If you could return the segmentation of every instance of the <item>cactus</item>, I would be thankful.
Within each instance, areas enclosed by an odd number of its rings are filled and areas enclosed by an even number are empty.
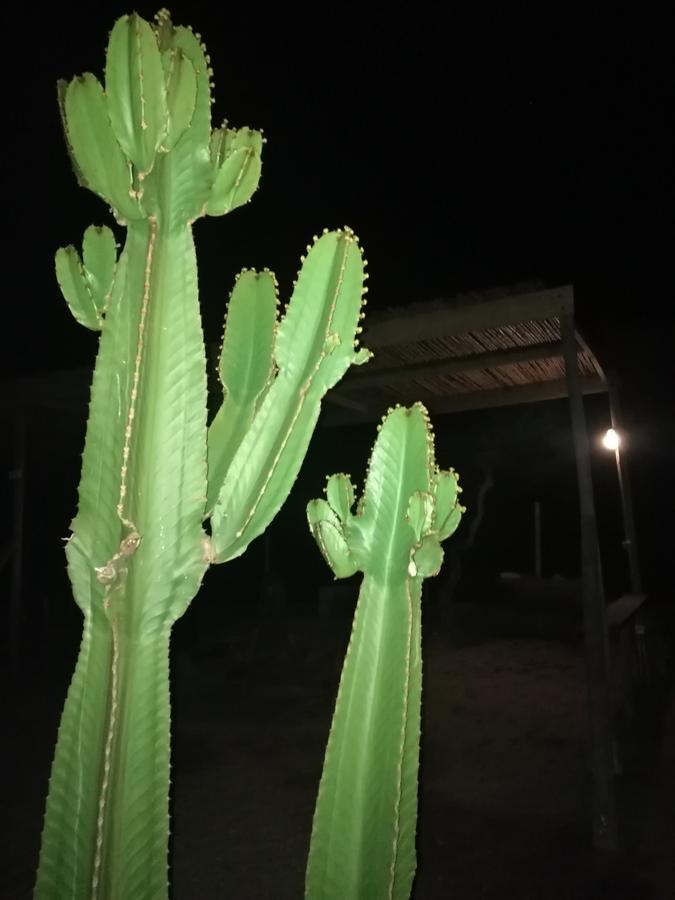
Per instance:
[[[464,509],[457,500],[459,490],[455,470],[442,471],[435,466],[433,440],[425,408],[419,402],[410,408],[396,407],[382,422],[370,461],[365,486],[355,514],[351,512],[355,497],[349,476],[340,473],[328,479],[325,499],[311,500],[307,510],[309,525],[323,555],[338,579],[364,572],[337,697],[315,811],[306,876],[305,897],[312,900],[404,900],[409,897],[416,865],[415,842],[421,699],[421,596],[423,579],[438,573],[444,555],[440,544],[456,530]]]
[[[278,322],[276,281],[270,271],[243,271],[231,295],[219,367],[225,398],[207,430],[206,359],[201,324],[192,225],[200,216],[220,216],[249,201],[260,176],[263,135],[250,129],[210,128],[210,62],[198,35],[174,25],[164,10],[152,25],[135,14],[118,19],[109,37],[104,86],[91,73],[59,84],[59,98],[69,153],[79,183],[102,197],[127,235],[121,255],[109,227],[86,230],[81,255],[72,245],[56,252],[56,278],[77,321],[100,333],[76,512],[66,549],[69,577],[85,622],[79,656],[62,715],[50,781],[35,895],[39,900],[146,900],[167,897],[168,800],[170,743],[169,642],[172,627],[195,595],[210,564],[236,558],[265,529],[285,500],[298,473],[326,392],[352,364],[363,362],[370,354],[355,347],[365,274],[360,248],[350,229],[325,233],[309,248],[284,317]]]

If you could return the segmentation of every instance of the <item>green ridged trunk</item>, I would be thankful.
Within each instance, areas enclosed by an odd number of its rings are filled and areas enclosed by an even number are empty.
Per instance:
[[[86,229],[81,253],[71,245],[56,252],[56,276],[75,319],[100,335],[75,519],[66,550],[74,597],[84,616],[83,640],[63,712],[51,775],[35,896],[40,900],[163,900],[168,894],[167,858],[170,742],[169,647],[171,628],[195,596],[210,565],[237,557],[267,527],[285,500],[300,469],[325,394],[353,363],[365,362],[369,353],[355,350],[365,269],[358,242],[350,229],[324,233],[309,247],[284,317],[279,316],[276,282],[271,272],[242,271],[231,294],[219,365],[224,401],[208,429],[206,362],[192,225],[200,216],[221,216],[251,199],[260,175],[262,135],[250,129],[211,128],[210,70],[205,48],[189,29],[177,28],[163,11],[152,26],[137,15],[121,17],[112,30],[108,46],[105,87],[90,73],[58,86],[70,158],[79,181],[107,203],[127,235],[120,257],[113,232],[105,226]]]
[[[371,457],[365,487],[355,514],[351,511],[355,497],[349,477],[338,473],[328,480],[325,499],[310,502],[307,519],[321,551],[337,578],[348,577],[361,570],[364,574],[336,701],[314,816],[304,895],[310,900],[408,900],[416,867],[416,830],[422,677],[421,614],[422,580],[439,572],[443,556],[441,545],[457,528],[464,508],[459,503],[457,477],[453,470],[443,471],[435,466],[433,442],[425,409],[417,403],[409,409],[395,408],[383,420]]]
[[[320,809],[330,808],[331,826],[317,821],[314,831],[307,897],[371,898],[409,896],[415,853],[415,824],[417,807],[417,758],[420,730],[421,666],[420,587],[404,584],[389,589],[364,576],[354,620],[353,633],[343,670],[326,756],[320,796]]]

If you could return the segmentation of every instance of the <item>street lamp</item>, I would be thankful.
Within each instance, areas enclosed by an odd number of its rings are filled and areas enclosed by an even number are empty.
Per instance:
[[[608,450],[613,451],[618,451],[621,443],[620,436],[614,428],[609,428],[605,433],[602,439],[603,446]]]

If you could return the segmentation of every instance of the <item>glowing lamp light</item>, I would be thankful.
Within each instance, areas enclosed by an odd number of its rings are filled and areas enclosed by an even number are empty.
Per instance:
[[[619,435],[614,428],[609,428],[606,432],[602,439],[603,446],[607,449],[613,451],[617,450],[621,443]]]

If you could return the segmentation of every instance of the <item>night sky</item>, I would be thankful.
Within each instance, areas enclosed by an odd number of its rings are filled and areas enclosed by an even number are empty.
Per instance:
[[[214,121],[263,128],[267,137],[260,190],[249,205],[225,218],[201,220],[196,227],[205,331],[211,341],[219,335],[224,304],[235,274],[243,266],[274,268],[285,300],[306,242],[324,227],[352,226],[360,237],[369,262],[369,303],[375,309],[519,282],[574,283],[580,325],[623,377],[626,426],[631,431],[638,526],[654,586],[667,577],[666,552],[672,542],[663,524],[673,507],[664,494],[674,437],[668,381],[671,371],[673,145],[667,134],[673,107],[673,49],[658,47],[659,23],[612,20],[573,22],[546,6],[540,17],[517,17],[509,10],[417,3],[396,14],[384,5],[363,10],[349,4],[315,4],[309,19],[287,4],[270,19],[260,5],[172,3],[173,22],[192,25],[206,41],[215,73]],[[126,7],[101,2],[74,16],[63,5],[45,9],[13,37],[5,32],[14,67],[5,89],[3,191],[10,196],[5,239],[6,307],[13,310],[2,363],[6,377],[93,364],[96,337],[74,324],[54,282],[53,255],[58,246],[79,242],[88,223],[112,223],[102,201],[78,187],[68,164],[56,103],[56,80],[89,70],[101,76],[108,30]],[[526,467],[513,442],[514,422],[528,426],[528,450],[541,445],[540,468],[556,464],[555,430],[566,420],[565,404],[548,413],[541,408],[454,417],[440,429],[454,431],[470,463],[471,447],[507,435],[514,455],[503,473]],[[561,480],[550,491],[565,493],[570,457],[561,451]],[[617,499],[606,472],[604,477],[612,510]],[[136,10],[149,19],[157,9],[142,3]],[[535,488],[524,484],[522,495],[534,496]]]

